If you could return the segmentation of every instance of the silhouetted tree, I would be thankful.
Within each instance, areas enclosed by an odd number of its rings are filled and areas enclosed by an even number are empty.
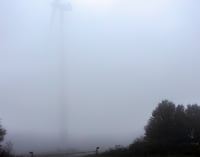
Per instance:
[[[5,133],[6,135],[6,130],[3,128],[1,124],[0,125],[0,141],[1,143],[4,139]]]
[[[110,149],[101,155],[116,156],[123,156],[142,155],[161,154],[159,155],[166,154],[183,154],[200,155],[200,108],[197,104],[189,105],[186,107],[182,105],[175,105],[174,103],[167,100],[165,100],[158,104],[158,105],[153,111],[151,116],[145,128],[145,133],[143,137],[137,139],[127,148]]]
[[[188,136],[190,140],[191,143],[196,143],[200,144],[200,106],[199,106],[195,104],[193,105],[188,105],[186,110],[186,114],[188,122],[188,123],[187,127],[189,128],[189,132]]]
[[[196,105],[197,104],[192,105],[188,105],[186,109],[183,105],[175,105],[174,103],[167,100],[165,100],[158,104],[158,105],[152,113],[152,115],[149,120],[145,128],[145,134],[143,139],[137,139],[134,143],[130,145],[130,149],[134,152],[139,152],[156,153],[164,153],[185,152],[195,154],[200,153],[200,106]]]
[[[175,126],[174,124],[175,118],[176,108],[175,104],[169,101],[165,100],[158,104],[158,105],[154,111],[153,110],[152,115],[146,127],[145,128],[145,140],[153,144],[166,145],[175,142],[175,137],[174,130]]]
[[[0,157],[8,157],[12,156],[11,153],[12,147],[12,143],[11,142],[7,142],[6,144],[2,146],[1,144],[0,147]],[[5,134],[6,136],[6,131],[2,126],[1,124],[0,127],[0,141],[1,143],[4,139]]]

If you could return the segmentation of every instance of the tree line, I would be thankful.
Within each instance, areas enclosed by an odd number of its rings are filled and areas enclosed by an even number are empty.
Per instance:
[[[181,105],[175,105],[174,103],[167,100],[162,100],[153,111],[151,116],[147,124],[144,128],[145,132],[143,136],[138,138],[131,144],[127,147],[123,147],[115,149],[111,149],[101,154],[105,155],[114,156],[121,156],[144,155],[156,155],[154,154],[161,155],[180,154],[189,155],[200,155],[200,106],[196,104],[188,105],[187,106]]]

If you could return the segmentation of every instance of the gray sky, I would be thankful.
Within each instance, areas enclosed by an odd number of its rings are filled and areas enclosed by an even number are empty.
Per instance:
[[[0,0],[0,70],[1,74],[0,81],[0,115],[3,125],[8,131],[7,140],[13,141],[16,152],[27,152],[31,149],[37,151],[46,147],[55,149],[59,148],[60,124],[66,122],[68,143],[70,148],[74,147],[88,149],[95,148],[97,144],[104,148],[118,144],[128,145],[134,138],[143,134],[143,129],[157,103],[164,99],[168,99],[177,103],[200,103],[200,78],[199,69],[200,65],[199,58],[200,42],[199,0],[71,0],[72,11],[66,12],[64,18],[65,61],[66,83],[66,120],[61,120],[59,99],[60,83],[60,71],[59,67],[61,60],[59,30],[59,14],[55,14],[52,26],[50,21],[52,12],[51,0]]]

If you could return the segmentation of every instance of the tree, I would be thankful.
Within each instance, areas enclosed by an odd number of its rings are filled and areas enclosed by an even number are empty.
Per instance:
[[[175,105],[174,103],[167,100],[165,100],[158,104],[158,105],[153,111],[151,116],[145,128],[145,132],[144,136],[136,139],[127,149],[119,150],[120,149],[114,150],[110,150],[105,153],[105,155],[109,155],[114,156],[118,155],[121,156],[148,155],[157,154],[162,155],[162,154],[166,155],[173,154],[181,154],[200,155],[200,108],[197,104],[189,105],[186,107],[182,105]]]
[[[188,143],[189,143],[190,140],[188,134],[189,136],[190,129],[189,131],[188,124],[188,119],[185,112],[185,107],[182,105],[178,105],[176,108],[174,120],[174,130],[175,144]]]
[[[196,143],[200,144],[200,122],[199,124],[200,120],[200,106],[196,105],[198,104],[194,104],[192,105],[188,105],[186,111],[186,115],[188,123],[189,132],[188,137],[189,138],[191,143]]]
[[[12,155],[10,153],[11,149],[11,143],[8,143],[4,146],[0,145],[0,157],[8,157]],[[0,123],[0,141],[1,143],[4,139],[5,134],[6,136],[6,131],[2,126]]]
[[[153,110],[152,115],[146,127],[145,128],[145,140],[153,144],[166,145],[174,142],[175,141],[174,134],[174,122],[175,118],[176,108],[175,104],[167,100],[165,100],[158,104],[158,105],[154,111]]]
[[[4,139],[5,133],[6,135],[6,130],[1,126],[3,125],[0,125],[0,141],[1,143]]]
[[[184,152],[196,154],[194,153],[200,153],[199,147],[200,145],[200,107],[196,104],[188,105],[186,109],[183,105],[175,105],[174,103],[167,100],[165,100],[158,104],[158,105],[152,113],[152,115],[149,120],[145,128],[145,135],[143,141],[135,141],[135,143],[131,145],[135,148],[140,148],[146,146],[146,148],[141,151],[145,152],[148,148],[148,152],[154,152],[152,153],[159,152],[165,153],[174,152]]]

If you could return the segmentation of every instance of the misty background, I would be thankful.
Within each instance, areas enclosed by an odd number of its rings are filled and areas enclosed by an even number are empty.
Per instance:
[[[66,116],[60,115],[60,65],[61,59],[59,30],[59,13],[52,16],[52,0],[0,0],[0,109],[0,116],[3,125],[7,130],[6,140],[11,141],[14,145],[14,151],[19,152],[59,150],[61,145],[60,136],[62,125],[66,126],[67,149],[93,150],[97,145],[104,149],[120,144],[125,146],[144,133],[143,128],[158,102],[164,99],[168,99],[179,104],[200,103],[200,78],[199,67],[200,33],[199,8],[200,2],[196,0],[77,0],[62,1],[71,4],[73,10],[64,12],[63,34],[64,38],[65,66],[66,79],[63,83],[66,88],[65,92]]]

